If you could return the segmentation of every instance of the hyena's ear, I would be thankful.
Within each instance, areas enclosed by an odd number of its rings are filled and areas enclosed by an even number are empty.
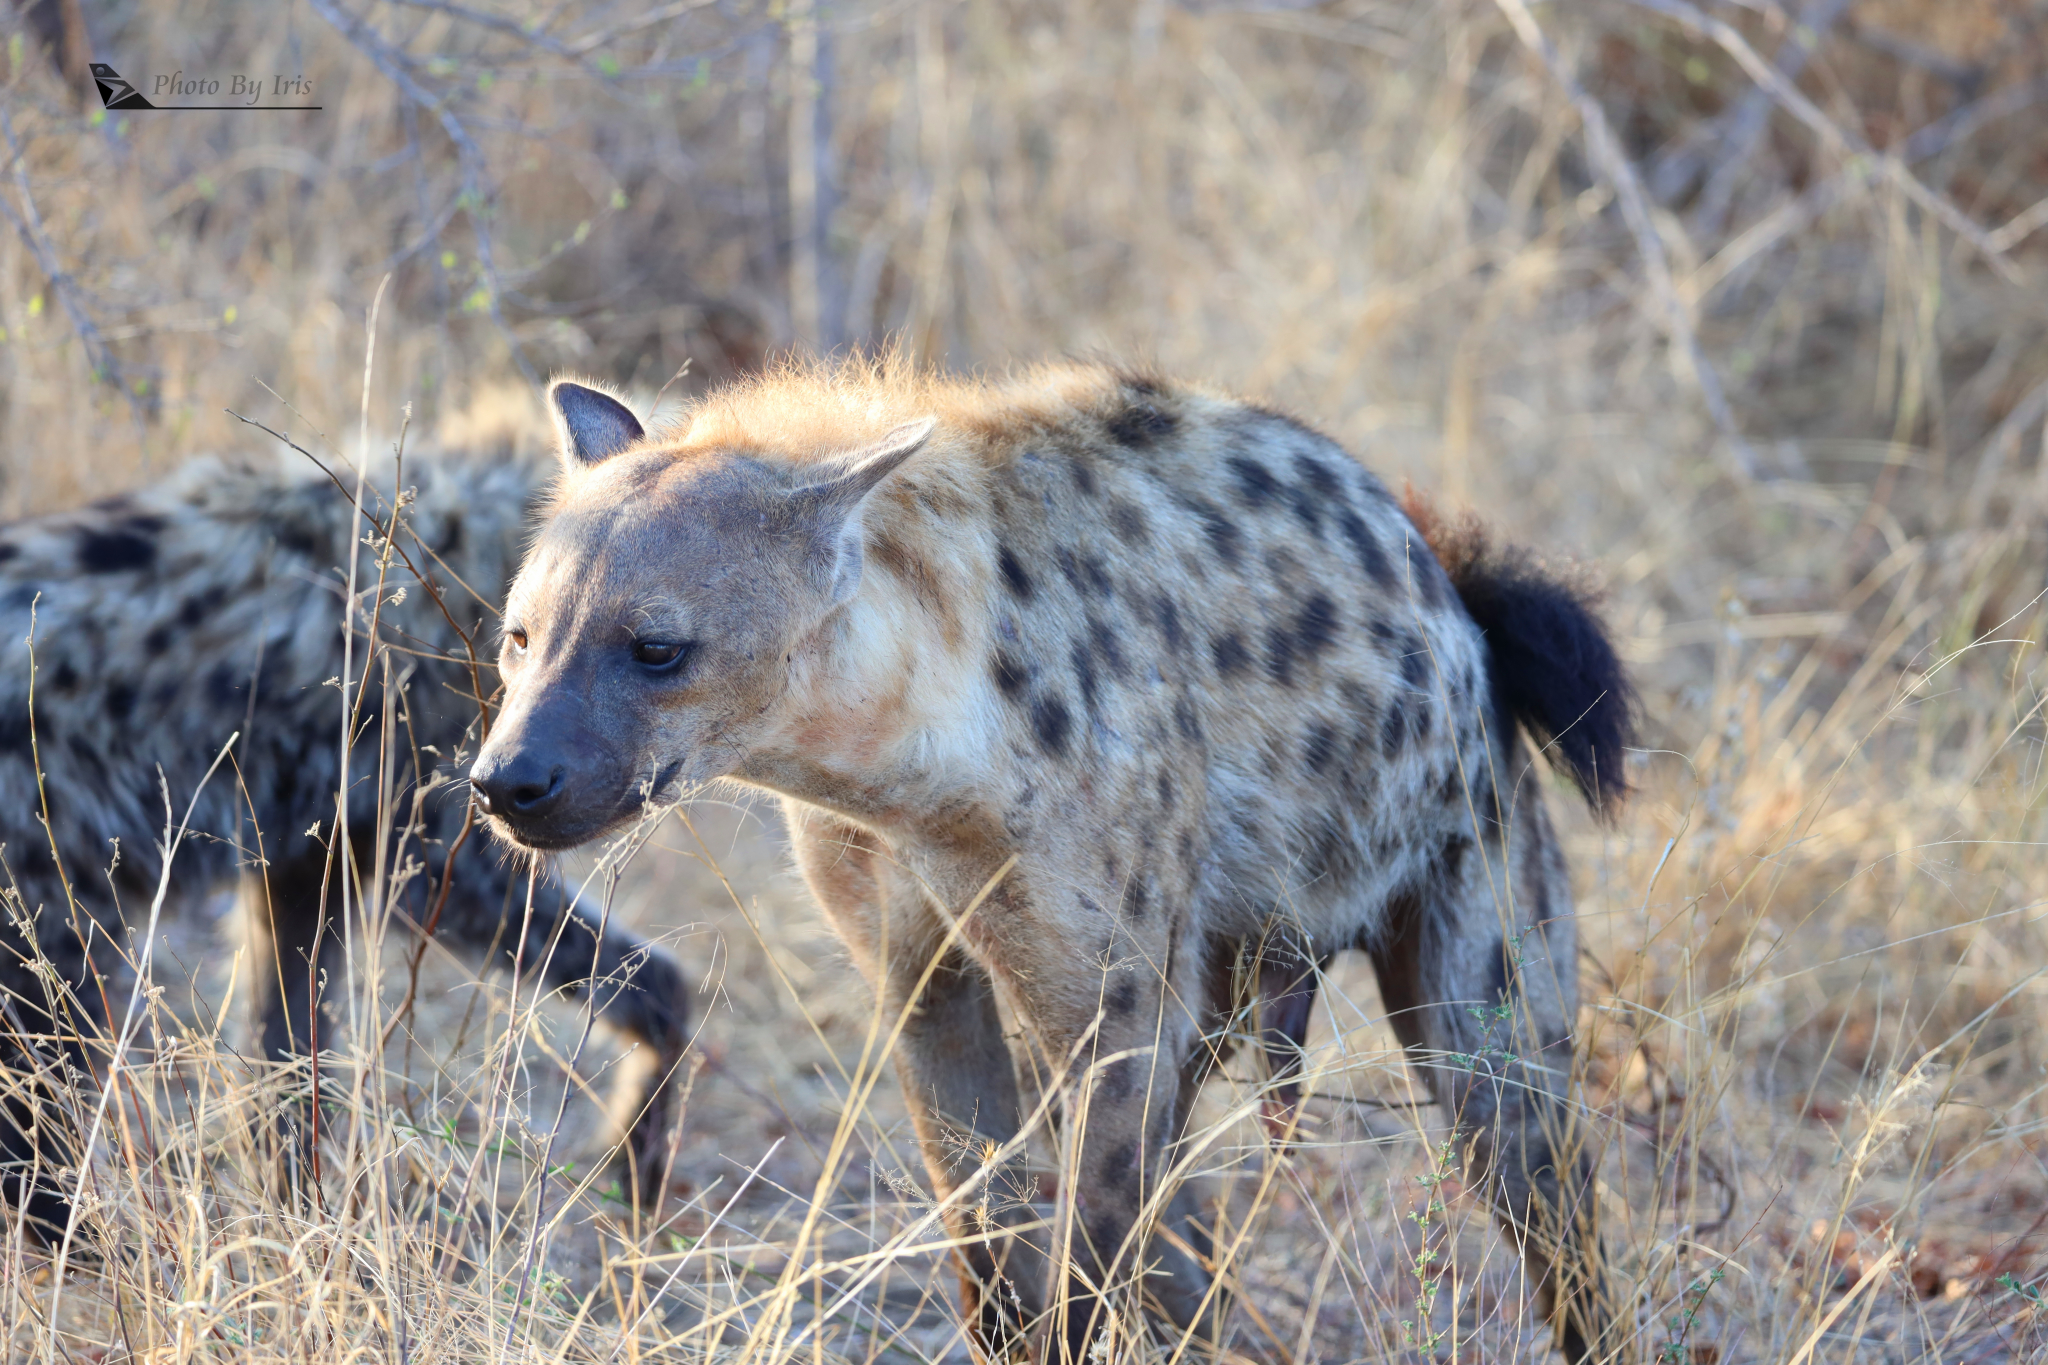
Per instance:
[[[549,397],[560,437],[563,463],[573,469],[591,466],[619,453],[644,437],[644,430],[631,411],[611,396],[568,380],[557,380],[550,386]]]
[[[793,490],[790,496],[812,528],[818,568],[827,574],[834,606],[851,599],[858,587],[862,567],[861,536],[862,514],[866,500],[875,488],[927,442],[937,422],[931,417],[896,427],[875,443],[846,455],[831,478]]]

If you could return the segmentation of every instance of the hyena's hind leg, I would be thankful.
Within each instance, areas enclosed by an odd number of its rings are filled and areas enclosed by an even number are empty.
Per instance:
[[[298,854],[277,858],[245,877],[244,885],[256,1020],[262,1056],[271,1061],[288,1062],[311,1056],[330,1044],[316,1006],[325,982],[340,971],[342,939],[338,923],[339,893],[326,894],[329,910],[323,914],[323,894],[331,890],[327,850],[317,846]],[[277,1116],[282,1178],[296,1189],[313,1165],[319,1120],[308,1097],[280,1106]]]
[[[67,1067],[82,1077],[88,1071],[81,1033],[100,1024],[83,952],[45,952],[55,972],[46,974],[31,967],[25,954],[33,951],[16,933],[0,931],[0,1200],[16,1209],[31,1237],[50,1247],[58,1244],[70,1220],[72,1205],[62,1173],[78,1164],[78,1133],[60,1093]]]
[[[1261,1119],[1271,1141],[1285,1147],[1298,1126],[1302,1091],[1299,1079],[1321,974],[1331,961],[1331,954],[1315,952],[1301,933],[1283,925],[1274,927],[1254,948],[1251,977],[1257,1032],[1267,1061],[1268,1083],[1261,1105]]]
[[[1539,812],[1515,820],[1514,840],[1503,843],[1495,825],[1483,840],[1453,839],[1431,884],[1393,906],[1379,934],[1369,944],[1390,1023],[1458,1130],[1471,1186],[1482,1191],[1522,1251],[1538,1306],[1555,1325],[1557,1344],[1569,1362],[1626,1360],[1628,1323],[1618,1320],[1597,1232],[1593,1157],[1586,1125],[1577,1121],[1569,1092],[1576,1004],[1576,942],[1560,865],[1548,851],[1549,835]],[[1515,888],[1511,903],[1505,882],[1511,864]]]
[[[454,881],[434,929],[437,938],[477,959],[491,954],[498,966],[536,973],[548,990],[588,1001],[597,1019],[638,1046],[643,1055],[622,1069],[607,1107],[617,1130],[626,1138],[619,1155],[620,1175],[639,1203],[654,1203],[665,1183],[668,1137],[688,1034],[690,987],[678,965],[665,953],[573,897],[549,871],[532,876],[475,830],[455,857]],[[418,924],[430,918],[441,887],[437,868],[406,901]],[[533,898],[531,916],[526,912],[529,883]]]

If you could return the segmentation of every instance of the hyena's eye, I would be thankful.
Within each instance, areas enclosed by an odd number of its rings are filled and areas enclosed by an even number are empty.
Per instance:
[[[632,647],[632,655],[635,661],[651,671],[666,672],[677,666],[687,651],[689,643],[648,640],[634,640]]]
[[[523,653],[528,648],[528,635],[524,630],[516,627],[507,632],[507,636],[514,648]]]

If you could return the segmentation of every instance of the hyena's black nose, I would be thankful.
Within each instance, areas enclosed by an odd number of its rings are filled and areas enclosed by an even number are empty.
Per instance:
[[[549,764],[543,759],[530,754],[516,754],[493,762],[490,755],[481,758],[472,771],[470,782],[484,810],[493,815],[533,819],[547,816],[559,802],[564,790],[566,770],[562,764]]]

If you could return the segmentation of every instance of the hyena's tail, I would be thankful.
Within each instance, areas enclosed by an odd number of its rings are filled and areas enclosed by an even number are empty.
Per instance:
[[[1634,741],[1637,696],[1596,611],[1598,594],[1582,575],[1558,569],[1521,547],[1497,546],[1476,516],[1442,517],[1411,487],[1403,498],[1404,509],[1449,576],[1467,611],[1487,639],[1497,711],[1521,724],[1565,771],[1596,811],[1610,815],[1628,794],[1623,753]]]

